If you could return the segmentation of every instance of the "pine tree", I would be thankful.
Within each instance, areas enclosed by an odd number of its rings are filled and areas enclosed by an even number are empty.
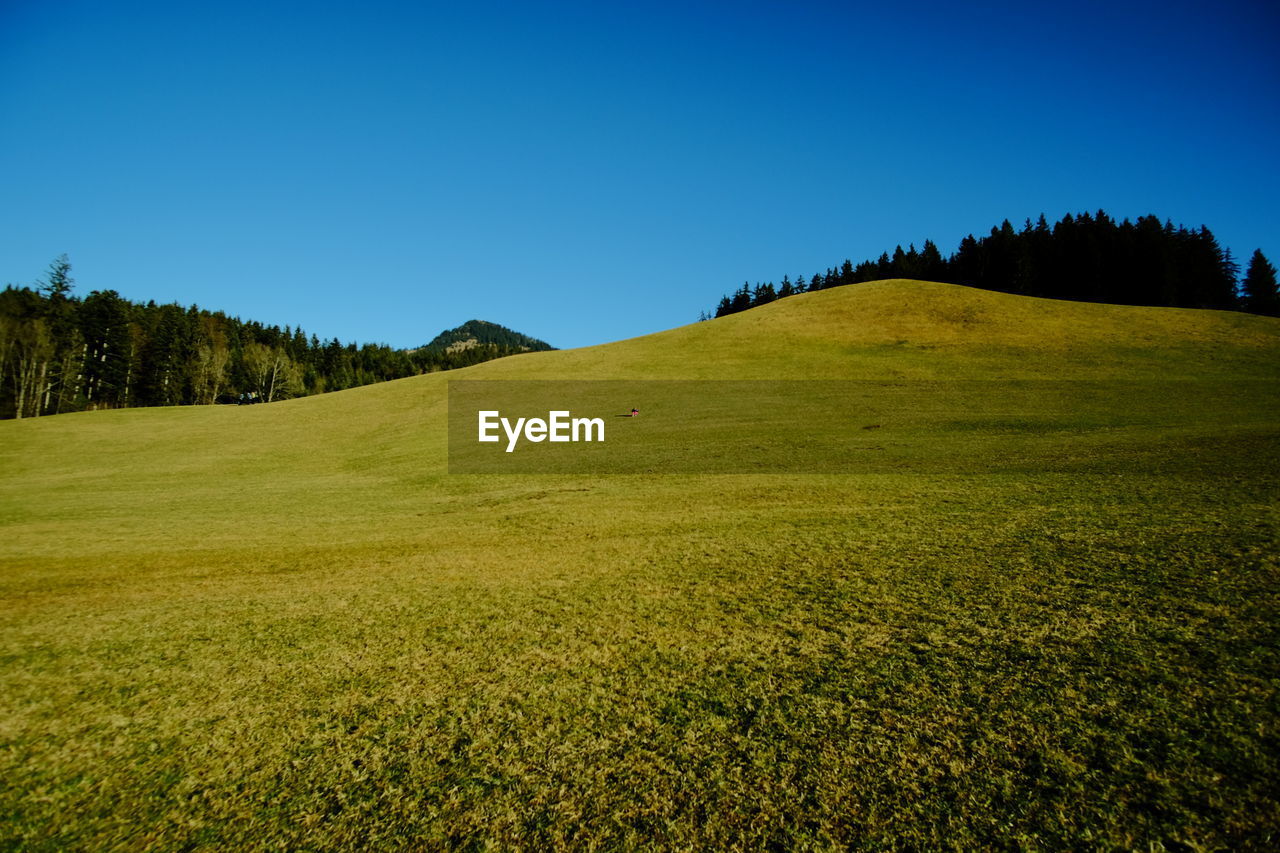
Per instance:
[[[986,263],[982,278],[979,282],[979,287],[1005,292],[1017,292],[1017,234],[1009,220],[1005,219],[999,228],[992,227],[989,238],[984,240],[986,251]]]
[[[970,234],[961,240],[957,252],[951,256],[948,266],[948,278],[956,283],[972,286],[976,286],[980,277],[982,265],[982,250],[978,240]]]
[[[132,358],[133,342],[129,319],[129,305],[114,290],[91,292],[84,302],[80,311],[81,333],[83,340],[83,361],[82,366],[84,403],[90,407],[128,405],[130,401],[130,382],[133,364]]]
[[[905,273],[906,259],[906,254],[901,245],[897,245],[893,254],[887,277],[897,279],[906,277]]]
[[[850,259],[846,259],[841,266],[839,277],[839,281],[841,285],[851,284],[855,282],[855,267]]]
[[[876,277],[880,280],[890,279],[895,277],[893,270],[893,264],[887,252],[883,252],[879,258],[876,265]]]
[[[919,253],[913,243],[909,243],[909,249],[904,258],[901,273],[902,277],[910,279],[922,279],[920,257]]]
[[[1271,316],[1280,316],[1280,292],[1277,288],[1276,268],[1270,263],[1261,250],[1257,249],[1253,254],[1249,263],[1243,283],[1242,294],[1245,309],[1253,313]]]
[[[918,271],[920,278],[929,281],[942,281],[946,276],[946,266],[936,245],[931,240],[926,239],[921,250],[918,263],[920,267]]]
[[[60,411],[66,400],[75,396],[77,383],[76,358],[71,354],[80,342],[76,324],[76,303],[71,295],[75,279],[70,277],[71,265],[67,255],[63,254],[50,264],[45,281],[38,290],[47,297],[43,311],[53,349],[49,354],[49,361],[41,368],[42,384],[41,393],[35,401],[37,414],[46,414]]]
[[[70,276],[71,265],[67,254],[62,254],[50,264],[45,283],[40,287],[40,291],[54,301],[68,297],[74,284],[74,280]]]
[[[1239,270],[1229,251],[1223,249],[1207,226],[1202,226],[1198,231],[1192,232],[1196,249],[1196,271],[1187,292],[1182,294],[1174,304],[1186,307],[1224,309],[1234,308]]]
[[[178,305],[163,305],[149,311],[139,361],[137,383],[137,397],[140,404],[146,406],[178,405],[184,402],[186,377],[182,368],[186,361],[186,313]]]

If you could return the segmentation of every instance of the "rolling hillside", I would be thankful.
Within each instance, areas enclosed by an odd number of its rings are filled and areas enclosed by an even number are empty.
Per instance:
[[[115,410],[0,423],[0,632],[5,690],[0,701],[0,844],[20,849],[429,846],[734,848],[955,847],[1258,847],[1280,830],[1275,734],[1280,662],[1277,477],[1280,466],[1280,321],[1241,314],[1036,300],[927,282],[887,281],[803,294],[748,312],[600,347],[524,354],[477,366],[263,406]],[[897,454],[894,464],[846,474],[585,477],[446,474],[447,382],[459,379],[823,379],[867,382],[876,422],[824,427]],[[982,389],[977,397],[943,393],[958,382]]]

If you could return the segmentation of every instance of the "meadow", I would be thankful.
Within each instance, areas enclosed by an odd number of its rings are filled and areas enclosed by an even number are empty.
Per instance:
[[[461,370],[263,406],[118,410],[0,423],[0,843],[6,849],[776,849],[1263,850],[1280,837],[1280,558],[1280,321],[1233,313],[1058,303],[920,282],[888,281],[808,294],[730,317],[590,349],[521,355]],[[454,380],[803,380],[859,383],[867,418],[819,425],[800,472],[678,473],[448,474],[447,382]],[[747,443],[794,445],[765,425]],[[649,409],[633,426],[661,431],[663,419]],[[703,447],[741,438],[711,426]]]

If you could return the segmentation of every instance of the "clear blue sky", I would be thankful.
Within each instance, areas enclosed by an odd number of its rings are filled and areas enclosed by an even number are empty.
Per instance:
[[[1280,14],[1275,3],[872,3],[334,2],[0,0],[0,283],[30,284],[63,251],[71,257],[79,293],[111,288],[132,299],[191,304],[340,339],[414,346],[472,317],[492,320],[570,348],[690,323],[743,281],[780,280],[932,237],[943,251],[1001,221],[1103,208],[1120,219],[1150,213],[1192,226],[1207,224],[1243,263],[1256,247],[1280,263]]]

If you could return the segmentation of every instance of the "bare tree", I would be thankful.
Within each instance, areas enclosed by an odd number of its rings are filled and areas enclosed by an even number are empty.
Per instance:
[[[244,345],[242,359],[245,372],[249,378],[254,394],[266,400],[266,392],[273,359],[272,349],[255,341]]]
[[[266,401],[271,402],[277,399],[285,399],[293,396],[301,389],[301,373],[296,364],[283,348],[277,347],[272,350],[272,356],[269,387]]]
[[[246,372],[249,376],[259,397],[268,403],[296,395],[302,388],[301,370],[281,346],[273,348],[254,342],[244,346],[243,361]]]
[[[15,417],[20,419],[30,414],[38,417],[42,408],[42,399],[45,394],[49,362],[55,354],[54,341],[44,320],[37,318],[24,325],[15,337],[14,356],[12,360],[11,377],[14,383],[15,403]]]
[[[225,344],[209,343],[200,346],[196,351],[192,366],[192,376],[196,404],[212,404],[216,401],[225,378],[226,369],[229,359],[229,353]]]

